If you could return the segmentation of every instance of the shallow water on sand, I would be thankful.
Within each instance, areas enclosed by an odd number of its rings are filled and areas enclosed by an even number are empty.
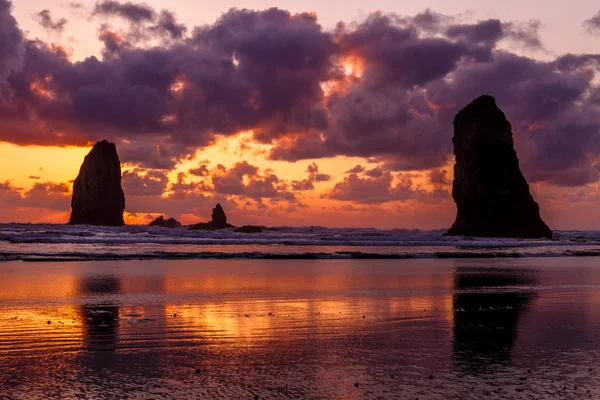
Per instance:
[[[600,259],[580,257],[541,259],[323,260],[215,260],[42,263],[5,262],[0,265],[0,398],[84,398],[103,399],[126,398],[261,398],[359,399],[530,398],[600,398],[600,389],[600,267]]]

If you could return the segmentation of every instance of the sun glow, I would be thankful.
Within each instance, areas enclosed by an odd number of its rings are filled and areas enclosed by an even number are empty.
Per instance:
[[[365,69],[364,61],[359,57],[355,55],[348,55],[343,58],[341,63],[343,67],[344,73],[347,77],[353,77],[360,78],[363,76]]]
[[[171,85],[170,87],[170,91],[175,94],[178,94],[182,92],[185,88],[187,84],[184,75],[183,77],[182,75],[177,77]]]
[[[51,100],[55,98],[55,94],[50,88],[52,81],[52,76],[47,76],[42,79],[34,80],[30,85],[30,90],[39,96]]]

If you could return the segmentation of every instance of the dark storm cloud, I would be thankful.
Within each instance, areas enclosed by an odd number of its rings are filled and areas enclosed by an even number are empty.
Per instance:
[[[531,48],[541,48],[538,22],[519,23],[491,20],[467,24],[429,10],[411,18],[375,13],[360,23],[340,24],[332,31],[323,30],[313,13],[292,14],[279,8],[260,11],[231,9],[214,23],[193,29],[191,33],[168,11],[159,12],[142,3],[103,1],[96,4],[94,14],[120,17],[132,22],[130,31],[120,32],[103,25],[99,33],[104,45],[103,59],[92,57],[73,63],[61,48],[38,41],[24,40],[6,0],[0,0],[0,78],[3,84],[0,118],[3,124],[0,139],[17,144],[84,145],[104,137],[117,142],[122,161],[153,169],[168,169],[220,138],[252,130],[254,141],[275,145],[268,153],[269,159],[294,161],[342,155],[370,158],[382,168],[349,172],[362,174],[338,189],[338,198],[355,186],[375,184],[391,171],[434,170],[448,162],[452,153],[452,119],[458,110],[483,93],[493,95],[511,122],[521,165],[528,179],[570,186],[600,180],[598,169],[599,149],[600,93],[597,77],[600,54],[564,55],[550,61],[539,61],[499,48],[505,42]],[[296,190],[310,190],[310,185],[300,179],[284,189],[280,180],[262,174],[256,184],[254,198],[270,198],[264,194]],[[222,192],[232,191],[240,182],[220,177]],[[331,178],[318,171],[307,179],[310,183]],[[431,177],[432,182],[443,183],[442,176]],[[204,169],[189,174],[206,177]],[[346,76],[348,65],[356,72]]]
[[[11,15],[12,7],[11,1],[6,0],[0,0],[0,84],[2,78],[10,69],[15,67],[21,52],[22,40],[23,42],[22,32],[19,28],[16,19]]]
[[[600,153],[598,145],[600,109],[593,103],[592,93],[597,88],[593,81],[598,65],[594,62],[577,62],[565,63],[562,58],[552,62],[541,62],[500,51],[495,56],[493,62],[466,66],[455,71],[452,83],[433,82],[428,88],[432,101],[442,104],[453,102],[464,105],[483,92],[493,95],[511,122],[522,167],[530,181],[547,181],[563,185],[576,185],[594,182],[600,178],[594,164]],[[449,121],[455,112],[452,108],[446,117]]]
[[[155,12],[153,8],[143,3],[136,3],[128,2],[122,3],[118,1],[110,0],[102,0],[104,1],[97,2],[93,11],[93,15],[109,16],[117,16],[134,23],[139,23],[153,20],[155,16]]]
[[[158,34],[159,36],[166,33],[173,39],[181,39],[187,31],[185,24],[178,23],[174,13],[164,10],[160,14],[155,25],[150,27],[150,31]]]
[[[307,14],[293,15],[285,11],[273,9],[262,12],[234,10],[226,14],[217,23],[196,30],[192,41],[148,49],[133,48],[117,33],[105,30],[101,36],[110,55],[101,60],[91,57],[81,62],[71,63],[64,52],[38,41],[30,41],[25,44],[24,68],[9,79],[15,96],[13,103],[21,114],[19,121],[24,123],[31,116],[48,121],[37,135],[45,138],[45,143],[52,143],[53,138],[81,143],[96,140],[100,134],[114,140],[126,139],[130,142],[140,137],[161,139],[160,150],[154,150],[157,141],[135,142],[141,149],[120,148],[125,161],[146,162],[152,153],[160,158],[149,167],[171,168],[177,157],[212,143],[215,134],[231,135],[243,130],[254,129],[257,136],[266,141],[289,132],[300,132],[326,129],[327,120],[320,83],[331,77],[333,44],[331,35],[322,31],[315,18]],[[34,142],[32,134],[14,134],[7,140],[24,144]]]
[[[61,18],[58,20],[54,20],[51,15],[50,10],[46,9],[35,14],[35,18],[38,23],[45,29],[60,34],[63,32],[68,21],[66,18]]]

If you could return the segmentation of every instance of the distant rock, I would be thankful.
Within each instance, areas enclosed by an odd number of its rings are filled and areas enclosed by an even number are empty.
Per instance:
[[[115,144],[104,140],[95,144],[84,160],[77,177],[74,182],[71,206],[72,210],[69,224],[81,224],[115,226],[124,226],[123,214],[125,207],[125,197],[121,185],[121,167]]]
[[[521,172],[514,147],[511,126],[504,114],[497,106],[493,97],[484,95],[476,99],[457,114],[454,120],[454,136],[453,140],[455,157],[454,176],[452,195],[457,205],[457,218],[447,234],[452,236],[459,235],[484,237],[551,238],[552,232],[540,217],[539,207],[530,194],[529,187]]]
[[[239,233],[259,233],[263,232],[263,228],[259,226],[255,226],[247,225],[248,226],[243,226],[236,229],[235,230],[234,232]]]
[[[212,212],[212,221],[205,223],[200,223],[193,225],[188,228],[191,230],[217,230],[229,228],[233,228],[233,226],[227,223],[227,218],[220,204],[217,204]]]
[[[149,224],[149,226],[154,226],[170,228],[177,228],[181,227],[181,223],[173,218],[168,218],[170,219],[165,220],[163,216],[160,216]]]

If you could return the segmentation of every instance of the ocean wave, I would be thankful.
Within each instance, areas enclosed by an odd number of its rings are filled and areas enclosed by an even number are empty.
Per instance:
[[[276,227],[257,234],[236,233],[231,229],[216,231],[190,231],[184,228],[172,229],[142,226],[107,227],[34,224],[2,224],[0,228],[0,260],[45,261],[139,259],[266,258],[342,259],[409,258],[476,258],[584,256],[600,256],[600,231],[556,231],[553,239],[516,239],[451,237],[443,236],[444,230],[418,230],[404,229],[382,230],[363,228],[328,228],[316,226],[298,227]]]

